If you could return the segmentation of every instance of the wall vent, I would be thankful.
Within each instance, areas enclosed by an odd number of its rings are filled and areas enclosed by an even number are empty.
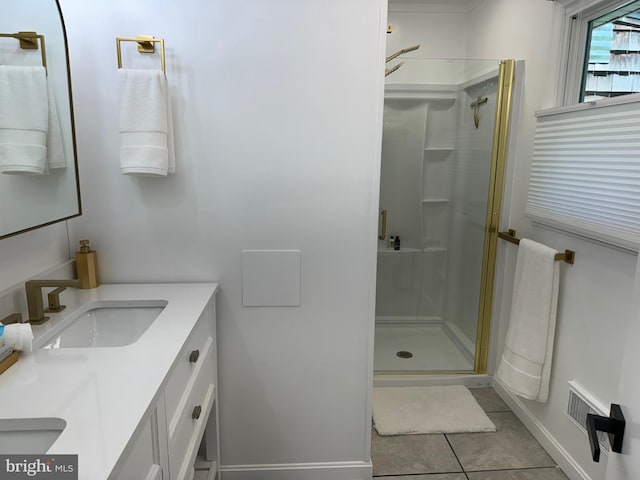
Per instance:
[[[567,414],[574,423],[586,434],[586,418],[588,413],[591,413],[604,416],[609,416],[609,411],[580,385],[573,381],[569,381],[569,397],[567,409]],[[607,434],[601,431],[597,432],[602,451],[607,454],[610,452],[610,446]]]

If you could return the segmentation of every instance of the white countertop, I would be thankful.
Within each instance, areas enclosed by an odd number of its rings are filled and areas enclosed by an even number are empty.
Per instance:
[[[138,341],[128,346],[108,348],[67,348],[55,350],[36,349],[30,354],[21,354],[17,363],[0,375],[0,418],[59,418],[66,421],[66,427],[47,454],[78,454],[80,480],[96,480],[107,479],[142,419],[152,405],[172,365],[200,315],[217,288],[217,284],[153,284],[149,285],[104,285],[92,290],[68,289],[60,295],[61,303],[68,307],[58,314],[47,314],[51,318],[45,325],[33,327],[35,339],[45,336],[88,302],[116,300],[164,300],[169,303]]]

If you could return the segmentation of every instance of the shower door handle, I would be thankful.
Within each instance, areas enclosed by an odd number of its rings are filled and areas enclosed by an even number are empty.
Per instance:
[[[381,222],[381,232],[379,236],[380,241],[381,240],[385,240],[386,236],[386,231],[387,215],[387,211],[386,209],[382,209],[380,213],[381,217],[382,217]]]

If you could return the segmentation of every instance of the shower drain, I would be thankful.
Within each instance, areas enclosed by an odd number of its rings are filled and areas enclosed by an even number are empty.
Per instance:
[[[413,354],[411,352],[407,351],[398,351],[396,354],[398,357],[406,359],[414,357],[413,356]]]

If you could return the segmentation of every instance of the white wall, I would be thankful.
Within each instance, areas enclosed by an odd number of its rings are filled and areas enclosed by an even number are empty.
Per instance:
[[[510,156],[517,161],[508,167],[515,175],[504,202],[502,228],[516,228],[519,236],[532,238],[562,251],[568,248],[576,251],[576,265],[562,264],[557,326],[549,401],[545,404],[522,400],[520,413],[527,417],[536,433],[546,435],[547,447],[555,448],[556,459],[571,478],[604,478],[606,455],[599,464],[591,462],[587,438],[565,416],[568,397],[567,380],[576,380],[605,405],[615,401],[623,352],[619,342],[624,338],[631,316],[632,289],[635,265],[635,256],[560,233],[533,226],[524,215],[535,124],[534,111],[551,106],[557,97],[555,89],[561,41],[561,24],[564,14],[562,7],[550,2],[535,0],[485,0],[475,9],[473,22],[469,25],[467,54],[472,57],[513,58],[525,60],[524,94],[517,123],[517,143]],[[495,341],[492,346],[494,366],[502,351],[508,323],[516,248],[501,242],[499,249],[499,268],[493,328]],[[526,19],[525,23],[513,19]]]
[[[391,55],[397,51],[413,45],[420,45],[419,49],[405,54],[389,62],[386,66],[389,68],[403,61],[403,66],[387,78],[387,83],[416,83],[449,84],[461,83],[456,78],[462,75],[457,68],[461,63],[421,59],[458,59],[465,58],[466,34],[467,9],[459,8],[454,5],[439,5],[412,3],[406,4],[391,1],[389,5],[388,23],[392,28],[392,33],[386,35],[387,55]]]
[[[387,35],[387,54],[390,54],[402,48],[417,44],[421,45],[420,49],[402,56],[398,61],[409,58],[453,58],[457,59],[465,58],[466,38],[466,31],[465,26],[468,16],[468,8],[451,5],[440,5],[412,3],[390,2],[389,6],[388,23],[393,27],[393,32]]]
[[[69,253],[66,224],[65,222],[44,227],[40,229],[0,240],[0,292],[25,280],[41,272],[59,264],[69,259]],[[0,311],[0,318],[14,312],[6,311]]]
[[[242,472],[248,465],[354,461],[368,475],[370,416],[368,395],[371,383],[377,213],[383,85],[383,48],[386,7],[382,0],[286,0],[156,1],[61,1],[68,28],[85,215],[73,223],[79,237],[89,237],[99,254],[102,282],[219,281],[220,396],[222,465]],[[177,142],[177,173],[165,179],[133,178],[119,174],[115,37],[149,33],[166,39],[168,79],[172,93]],[[240,251],[244,249],[300,249],[302,253],[302,306],[285,308],[242,308]],[[142,61],[136,54],[127,58],[128,62]],[[224,478],[237,478],[227,471]]]

